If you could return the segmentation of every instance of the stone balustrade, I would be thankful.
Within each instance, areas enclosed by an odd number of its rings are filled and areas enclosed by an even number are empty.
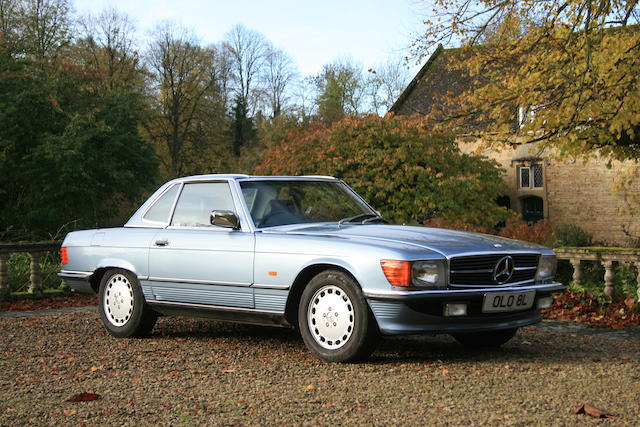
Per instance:
[[[614,296],[615,263],[623,263],[629,265],[635,265],[638,271],[637,281],[638,285],[637,294],[640,301],[640,249],[594,248],[555,248],[559,260],[568,260],[573,267],[573,282],[578,285],[584,282],[583,262],[600,262],[605,269],[604,280],[604,293],[609,297]],[[19,252],[28,253],[30,257],[30,283],[29,292],[35,294],[41,294],[40,261],[44,253],[60,249],[61,242],[37,242],[35,243],[0,243],[0,300],[4,299],[9,293],[7,266],[9,254]]]
[[[0,300],[4,300],[10,291],[8,281],[8,260],[11,253],[28,253],[30,258],[30,281],[29,292],[37,295],[41,293],[41,284],[40,261],[44,253],[57,250],[61,247],[61,242],[39,242],[35,243],[0,243]]]
[[[638,285],[637,292],[638,298],[640,301],[640,250],[636,249],[612,248],[556,248],[555,251],[559,259],[569,261],[573,268],[573,282],[579,285],[584,282],[583,262],[599,262],[605,268],[604,281],[604,292],[607,297],[611,298],[614,294],[615,265],[620,263],[630,265],[635,265],[638,271],[637,281]]]

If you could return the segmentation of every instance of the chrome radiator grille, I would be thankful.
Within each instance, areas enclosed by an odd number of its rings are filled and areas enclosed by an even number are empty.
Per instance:
[[[454,285],[498,286],[516,283],[529,282],[534,280],[537,269],[539,254],[489,254],[487,255],[480,255],[454,258],[450,259],[449,284]],[[506,256],[511,257],[513,264],[513,273],[508,280],[501,282],[496,281],[494,274],[496,270],[496,265]]]

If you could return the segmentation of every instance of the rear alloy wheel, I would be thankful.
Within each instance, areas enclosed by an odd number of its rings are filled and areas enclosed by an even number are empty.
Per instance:
[[[509,341],[517,332],[518,328],[514,328],[510,329],[506,329],[493,331],[459,334],[453,334],[453,336],[457,341],[465,346],[475,348],[482,348],[499,347]]]
[[[298,315],[300,331],[305,343],[312,353],[324,360],[332,362],[347,362],[366,358],[375,350],[379,336],[378,328],[359,287],[351,277],[341,271],[329,270],[316,275],[309,283],[302,294]]]
[[[99,310],[102,321],[107,330],[113,335],[119,337],[141,337],[149,334],[153,328],[157,319],[157,314],[147,305],[136,277],[128,271],[121,269],[111,269],[106,272],[101,281],[99,292]]]

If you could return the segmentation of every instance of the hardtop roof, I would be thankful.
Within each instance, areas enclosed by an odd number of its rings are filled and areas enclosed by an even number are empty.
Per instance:
[[[204,174],[202,175],[197,175],[175,178],[169,182],[203,181],[221,179],[229,180],[262,179],[286,180],[287,179],[314,179],[333,180],[337,180],[337,178],[331,176],[313,175],[291,176],[282,176],[260,175],[236,174]]]

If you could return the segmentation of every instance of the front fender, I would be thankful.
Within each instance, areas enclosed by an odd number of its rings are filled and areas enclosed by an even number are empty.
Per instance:
[[[319,258],[315,258],[308,261],[302,265],[297,274],[296,277],[299,277],[302,272],[310,267],[321,265],[328,266],[334,266],[342,268],[348,272],[358,281],[359,272],[357,268],[349,262],[343,259],[332,257],[321,257]]]

